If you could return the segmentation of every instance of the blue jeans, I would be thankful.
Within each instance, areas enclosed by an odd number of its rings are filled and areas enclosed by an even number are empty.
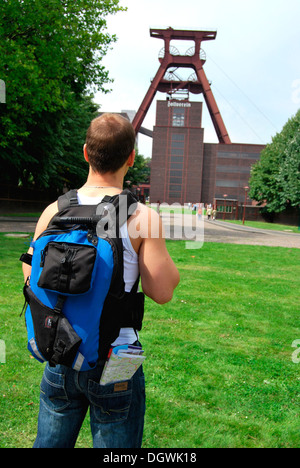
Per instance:
[[[97,368],[84,372],[78,372],[61,365],[52,368],[47,364],[45,368],[41,384],[40,405],[37,436],[33,448],[73,448],[75,444],[87,411],[90,406],[90,422],[94,448],[140,448],[142,443],[145,408],[145,382],[142,365],[131,380],[118,384],[98,385],[104,365],[103,361]]]

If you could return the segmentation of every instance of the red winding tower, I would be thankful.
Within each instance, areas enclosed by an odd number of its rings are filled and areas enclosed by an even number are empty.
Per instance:
[[[157,91],[173,94],[177,91],[186,90],[194,94],[203,94],[207,106],[220,143],[225,144],[230,144],[231,142],[205,73],[203,67],[205,61],[205,54],[201,47],[201,42],[215,39],[217,33],[212,31],[195,31],[175,30],[171,28],[165,30],[159,29],[151,29],[150,32],[151,37],[162,39],[164,40],[164,45],[159,58],[160,66],[133,121],[133,125],[137,134],[140,129],[144,119],[151,105]],[[172,72],[168,80],[166,74],[169,68],[180,68],[189,68],[193,69],[195,73],[187,81],[176,80],[172,79]],[[183,40],[194,41],[195,46],[189,49],[185,55],[180,55],[177,49],[169,44],[173,40]]]

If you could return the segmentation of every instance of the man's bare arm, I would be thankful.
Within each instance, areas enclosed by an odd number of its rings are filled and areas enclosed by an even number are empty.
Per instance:
[[[145,294],[159,304],[163,304],[168,302],[172,299],[173,293],[180,280],[179,273],[174,263],[167,250],[164,235],[164,231],[161,219],[157,213],[152,210],[148,210],[147,231],[143,237],[143,232],[146,224],[144,219],[144,229],[141,227],[142,240],[139,251],[139,263],[142,287]]]
[[[34,240],[36,240],[42,233],[47,227],[49,223],[52,218],[58,211],[58,207],[57,202],[54,202],[46,208],[39,219],[35,229]],[[25,282],[31,273],[31,266],[24,263],[22,265],[24,278]],[[33,253],[33,250],[31,246],[28,251],[29,255]]]

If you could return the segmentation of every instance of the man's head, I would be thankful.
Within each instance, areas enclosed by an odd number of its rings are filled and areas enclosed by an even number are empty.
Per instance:
[[[118,114],[109,114],[105,113],[98,117],[92,121],[86,135],[86,145],[85,147],[89,163],[93,171],[102,174],[118,171],[126,162],[134,149],[135,141],[135,132],[130,122],[125,118]]]

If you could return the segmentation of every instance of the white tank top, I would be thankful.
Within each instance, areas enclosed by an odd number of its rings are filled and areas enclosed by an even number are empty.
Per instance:
[[[123,248],[124,274],[125,291],[130,292],[134,284],[138,277],[139,273],[139,265],[138,256],[132,246],[129,236],[128,232],[127,223],[123,223],[125,224],[120,228],[120,234],[122,238]],[[121,328],[119,336],[112,344],[114,346],[126,344],[131,344],[135,342],[138,338],[138,337],[133,328]],[[96,197],[90,197],[77,192],[79,204],[84,205],[95,205],[99,204],[102,200],[104,196]]]

